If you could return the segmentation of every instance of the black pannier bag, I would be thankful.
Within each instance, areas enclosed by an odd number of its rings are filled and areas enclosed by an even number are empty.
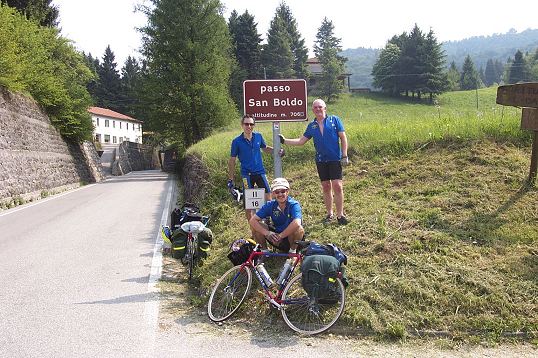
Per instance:
[[[254,249],[254,245],[242,238],[237,240],[236,240],[230,245],[231,251],[227,256],[234,266],[243,264],[248,258]]]
[[[200,212],[200,209],[196,206],[189,203],[185,203],[182,208],[176,208],[172,211],[171,216],[171,227],[172,231],[179,229],[183,223],[193,221],[201,221],[203,216]]]
[[[175,230],[171,238],[172,243],[171,252],[172,257],[176,259],[180,259],[184,257],[186,252],[186,246],[188,234],[180,229],[176,230]]]
[[[340,263],[335,257],[327,255],[312,255],[304,258],[301,267],[302,276],[301,281],[303,287],[309,297],[315,299],[320,303],[332,304],[337,302],[339,297],[338,292],[339,286],[336,279],[338,277],[340,269]]]
[[[198,234],[198,256],[203,259],[207,257],[209,254],[210,246],[212,242],[213,238],[213,236],[212,231],[208,228],[204,228],[204,230]]]

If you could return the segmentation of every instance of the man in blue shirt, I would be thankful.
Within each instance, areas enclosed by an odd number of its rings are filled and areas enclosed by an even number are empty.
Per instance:
[[[284,178],[275,178],[271,184],[271,189],[274,199],[264,204],[249,221],[256,242],[260,244],[262,248],[266,248],[268,242],[273,246],[284,252],[295,252],[296,248],[296,242],[302,239],[304,235],[304,229],[302,226],[302,210],[299,202],[289,196],[289,182]],[[274,231],[271,231],[266,223],[262,222],[262,218],[270,217],[274,226]]]
[[[344,204],[342,173],[342,165],[347,165],[349,162],[347,155],[348,146],[347,139],[341,119],[334,115],[327,115],[325,102],[321,99],[316,99],[313,103],[312,107],[316,118],[309,123],[302,137],[294,139],[287,139],[281,135],[280,140],[282,144],[299,146],[303,145],[312,138],[314,139],[314,145],[316,152],[316,157],[315,157],[317,169],[321,182],[323,194],[323,198],[327,213],[324,223],[328,223],[334,218],[333,211],[333,198],[336,210],[338,224],[345,225],[348,221],[344,214],[343,204]]]
[[[241,123],[243,131],[238,137],[234,138],[231,144],[230,158],[228,164],[228,181],[227,185],[229,189],[233,189],[234,185],[235,166],[237,156],[240,162],[243,188],[252,188],[256,187],[265,189],[265,200],[270,200],[270,190],[261,154],[262,149],[266,153],[273,153],[273,147],[266,145],[265,141],[260,133],[254,131],[255,122],[254,118],[247,114],[242,118]],[[246,210],[246,216],[249,221],[253,213],[251,210]],[[280,150],[280,156],[284,154],[284,150]]]

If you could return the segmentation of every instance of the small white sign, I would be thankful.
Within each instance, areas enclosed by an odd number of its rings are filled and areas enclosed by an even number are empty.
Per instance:
[[[261,188],[248,188],[250,189],[245,189],[245,209],[259,209],[265,202],[265,189]]]

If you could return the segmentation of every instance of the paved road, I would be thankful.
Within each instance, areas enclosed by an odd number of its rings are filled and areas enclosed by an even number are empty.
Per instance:
[[[158,308],[158,296],[154,294],[152,282],[160,275],[160,251],[154,255],[159,228],[175,185],[167,175],[157,171],[144,171],[109,180],[31,205],[0,213],[0,357],[72,357],[153,356]],[[151,276],[152,263],[156,264]]]
[[[300,337],[287,330],[276,335],[271,327],[257,331],[242,322],[230,322],[220,327],[210,322],[204,313],[193,309],[185,298],[167,302],[166,295],[159,295],[157,282],[161,275],[161,244],[158,233],[161,223],[165,222],[170,211],[169,204],[174,195],[175,184],[167,175],[157,171],[144,171],[113,179],[8,211],[0,212],[0,357],[227,357],[388,357],[536,357],[537,349],[529,345],[488,348],[479,347],[441,350],[434,345],[423,346],[389,345],[371,342],[365,339],[324,336],[311,338]],[[173,288],[181,291],[187,288],[185,281],[179,277]],[[265,321],[282,319],[277,313],[274,317],[259,317]],[[170,310],[169,304],[181,309]]]

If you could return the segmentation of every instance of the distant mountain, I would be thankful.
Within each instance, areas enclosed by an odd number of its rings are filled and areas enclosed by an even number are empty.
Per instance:
[[[477,71],[481,66],[484,70],[488,59],[498,60],[505,64],[508,58],[513,58],[517,50],[521,50],[523,53],[535,51],[538,47],[538,29],[528,29],[519,33],[513,29],[504,34],[494,34],[490,36],[481,36],[473,37],[459,41],[451,41],[443,43],[443,49],[446,55],[447,68],[453,60],[460,69],[465,57],[470,55]],[[372,87],[372,78],[371,73],[373,66],[381,49],[364,48],[360,47],[355,49],[345,49],[341,54],[349,59],[346,64],[346,72],[351,73],[350,84],[352,88],[363,87]]]

